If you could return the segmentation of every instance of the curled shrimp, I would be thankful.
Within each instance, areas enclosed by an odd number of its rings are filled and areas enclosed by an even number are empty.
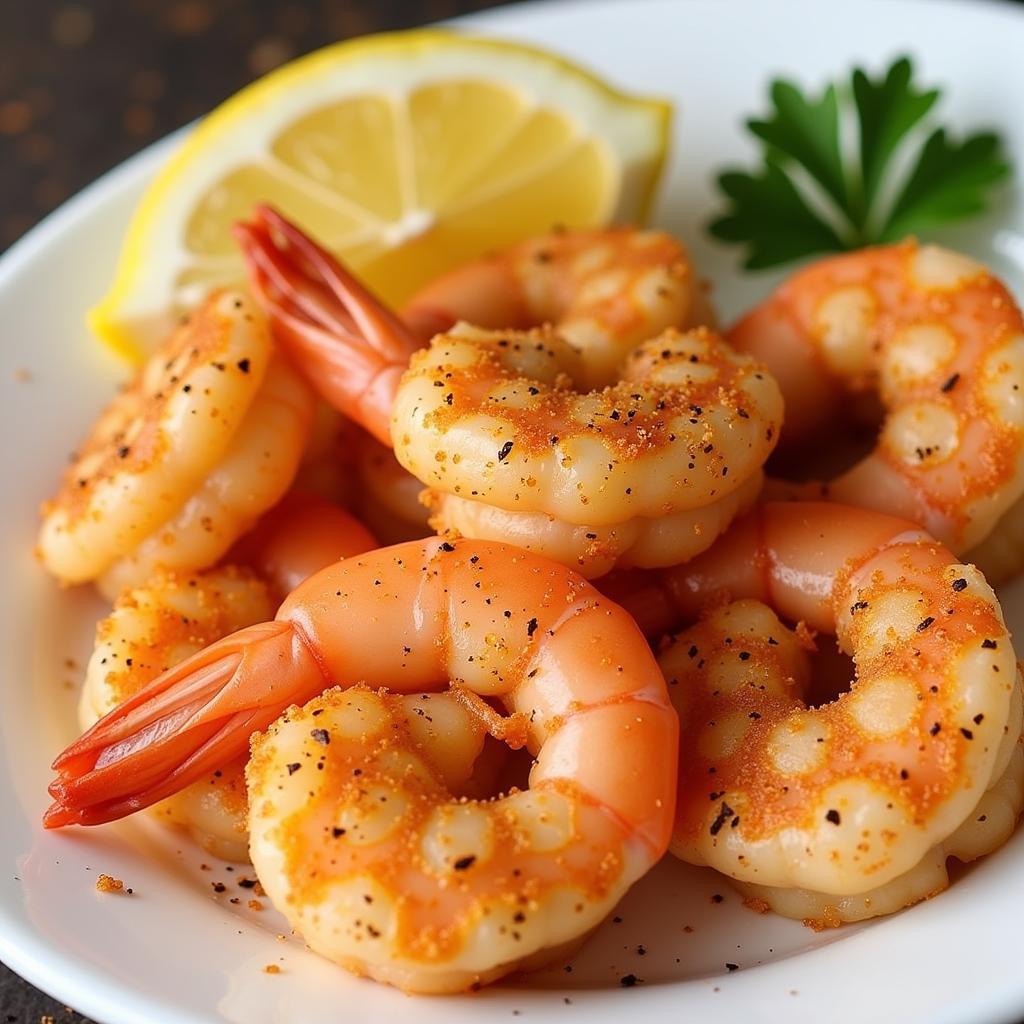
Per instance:
[[[314,399],[301,378],[273,348],[264,317],[245,295],[226,290],[215,294],[153,354],[136,378],[104,411],[66,476],[57,497],[45,506],[38,550],[45,566],[62,582],[75,583],[98,579],[108,595],[145,581],[158,567],[188,571],[210,567],[287,489],[297,468],[310,426]]]
[[[711,322],[711,315],[682,245],[665,233],[621,228],[592,231],[563,231],[518,245],[442,276],[410,301],[400,316],[388,309],[326,251],[270,207],[258,205],[250,223],[235,226],[254,293],[269,318],[276,335],[324,398],[390,446],[391,407],[396,386],[414,351],[461,320],[488,329],[524,329],[549,323],[586,355],[579,369],[587,389],[612,382],[622,361],[636,345],[670,327],[682,329]]]
[[[293,591],[273,621],[245,629],[191,657],[120,706],[59,757],[48,826],[110,820],[168,795],[245,750],[253,731],[267,728],[291,703],[301,703],[257,741],[249,775],[254,864],[265,888],[314,949],[348,967],[413,991],[450,991],[469,987],[557,954],[588,933],[665,850],[672,825],[679,725],[656,662],[632,620],[573,571],[505,544],[432,538],[387,548],[329,566]],[[382,685],[398,693],[453,692],[495,736],[534,755],[528,788],[486,802],[461,799],[449,791],[439,752],[410,732],[406,713],[373,689]]]
[[[996,598],[983,577],[911,523],[867,510],[835,504],[767,504],[735,526],[712,551],[673,572],[673,598],[680,614],[690,615],[725,598],[747,599],[717,610],[678,637],[659,658],[681,719],[680,788],[671,850],[686,861],[710,865],[733,879],[775,889],[802,889],[833,897],[853,897],[885,887],[943,849],[1008,766],[1022,728],[1015,656]],[[804,644],[813,630],[835,635],[840,649],[854,660],[851,690],[817,707],[808,702],[811,674],[800,640],[781,625],[775,612],[800,626]]]
[[[116,599],[112,612],[97,625],[95,646],[87,667],[79,704],[79,721],[85,729],[171,667],[222,637],[271,617],[284,596],[310,574],[335,560],[375,548],[375,540],[363,526],[340,508],[313,497],[293,492],[232,550],[227,564],[194,575],[162,571],[141,586],[128,588]],[[243,772],[245,755],[218,766],[203,778],[152,808],[162,820],[184,826],[207,851],[231,861],[248,860],[247,803]]]
[[[627,358],[619,382],[600,391],[575,391],[570,384],[579,378],[580,352],[552,331],[484,331],[461,324],[416,355],[398,388],[392,420],[392,436],[399,461],[431,489],[435,528],[488,539],[508,539],[596,578],[616,565],[671,566],[705,550],[737,513],[751,506],[760,491],[763,464],[773,446],[783,414],[780,395],[773,379],[748,358],[736,355],[709,330],[667,331],[639,345]]]
[[[837,422],[837,410],[851,410],[860,396],[876,395],[885,415],[876,447],[852,467],[824,485],[812,484],[785,491],[796,497],[827,498],[913,519],[956,552],[965,552],[991,532],[1000,516],[1024,493],[1024,318],[1009,291],[984,266],[948,250],[912,241],[829,258],[799,272],[727,332],[730,343],[762,360],[779,381],[787,406],[782,446],[808,441],[820,447],[821,432]]]
[[[669,565],[706,548],[733,516],[753,502],[761,483],[760,468],[776,440],[783,407],[774,381],[756,363],[731,352],[709,330],[656,329],[682,317],[680,301],[649,282],[672,276],[680,253],[666,241],[615,231],[616,246],[629,250],[626,279],[607,270],[606,244],[585,236],[599,251],[592,262],[602,273],[577,293],[564,283],[569,311],[551,327],[530,335],[505,322],[526,320],[518,290],[499,305],[494,280],[508,280],[506,258],[484,261],[439,282],[413,309],[435,311],[418,319],[439,325],[451,317],[437,315],[441,294],[466,300],[459,312],[501,326],[500,332],[460,325],[434,339],[398,383],[416,342],[412,331],[374,300],[322,249],[277,215],[264,209],[240,232],[254,289],[281,338],[343,408],[394,449],[400,463],[430,487],[434,527],[473,537],[514,540],[594,577],[616,564]],[[573,266],[589,252],[568,236],[556,236],[561,248],[529,248],[538,299],[531,312],[556,310],[553,268],[570,252]],[[616,371],[592,353],[596,312],[582,313],[590,302],[617,328]],[[486,281],[478,301],[468,285],[477,273]],[[607,304],[633,308],[631,317],[606,311]],[[518,246],[507,260],[518,266],[525,250]]]
[[[492,330],[525,329],[548,323],[584,356],[577,370],[577,384],[588,390],[616,382],[621,364],[636,346],[670,328],[682,329],[713,324],[715,319],[683,245],[663,231],[615,227],[595,230],[558,231],[517,244],[443,275],[419,291],[402,315],[425,338],[447,331],[461,320]]]

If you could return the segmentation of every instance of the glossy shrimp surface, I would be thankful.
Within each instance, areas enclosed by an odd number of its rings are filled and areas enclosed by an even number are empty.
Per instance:
[[[436,528],[489,539],[508,539],[570,565],[589,576],[599,576],[615,565],[670,565],[705,550],[734,515],[754,502],[761,485],[761,467],[773,447],[782,418],[782,400],[773,378],[749,358],[734,354],[711,330],[668,331],[639,345],[626,359],[618,382],[601,390],[575,390],[586,357],[552,330],[487,331],[461,324],[415,356],[396,394],[391,429],[397,459],[430,488]]]
[[[585,935],[666,849],[674,805],[678,725],[660,672],[633,620],[569,569],[504,544],[432,539],[395,546],[334,564],[300,585],[283,604],[275,621],[240,631],[186,660],[119,707],[58,758],[49,825],[110,820],[173,793],[245,749],[254,730],[268,727],[290,704],[315,703],[291,711],[258,742],[250,777],[254,861],[265,887],[313,947],[351,968],[410,990],[453,992],[551,956]],[[488,801],[466,800],[449,789],[438,754],[420,749],[389,697],[351,688],[357,683],[401,693],[454,692],[495,735],[533,754],[528,789]]]
[[[958,830],[1004,771],[1020,732],[1020,712],[1015,700],[1016,661],[997,601],[983,577],[912,524],[866,510],[811,503],[805,505],[769,504],[736,526],[717,548],[680,570],[679,600],[692,608],[729,597],[757,599],[719,608],[670,644],[660,660],[681,718],[680,792],[672,850],[688,862],[707,864],[740,881],[848,897],[877,889],[910,871]],[[854,677],[850,691],[816,707],[807,700],[810,669],[800,647],[809,644],[812,631],[835,635],[840,649],[853,659]],[[801,625],[802,642],[782,626],[775,613]]]
[[[1024,490],[1024,318],[1009,291],[983,265],[945,249],[908,242],[825,259],[798,273],[726,333],[731,344],[763,361],[778,378],[787,405],[783,445],[817,440],[860,395],[875,394],[885,410],[875,450],[826,485],[810,484],[791,493],[860,505],[912,519],[958,553],[981,541]]]
[[[271,617],[283,596],[325,563],[375,548],[374,538],[346,512],[313,496],[292,493],[232,551],[229,564],[192,575],[161,571],[141,586],[128,588],[116,599],[112,613],[97,625],[96,643],[87,668],[79,705],[79,721],[85,729],[167,670],[222,637]],[[248,860],[247,804],[243,774],[244,755],[214,768],[208,775],[152,808],[159,818],[186,827],[205,849],[228,860]]]
[[[99,578],[108,595],[144,581],[159,567],[189,571],[208,567],[285,492],[297,468],[312,416],[312,396],[303,381],[273,350],[265,320],[251,300],[237,291],[217,292],[155,352],[131,385],[117,396],[101,416],[67,474],[56,498],[45,506],[38,550],[45,566],[62,582],[77,583]]]

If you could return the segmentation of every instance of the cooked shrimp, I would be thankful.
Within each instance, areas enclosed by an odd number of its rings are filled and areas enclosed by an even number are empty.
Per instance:
[[[253,731],[269,726],[288,704],[309,701],[335,682],[341,687],[286,715],[257,745],[249,780],[254,859],[263,884],[313,947],[344,965],[412,991],[450,991],[470,987],[557,953],[592,929],[667,847],[674,801],[678,723],[656,662],[632,620],[571,570],[504,544],[431,539],[388,548],[334,564],[293,590],[273,621],[245,629],[186,660],[120,706],[59,757],[48,826],[109,820],[171,794],[244,750]],[[528,789],[487,802],[461,800],[450,792],[436,751],[418,741],[389,697],[350,687],[357,682],[406,694],[444,690],[451,689],[498,738],[527,748],[535,759]]]
[[[1014,711],[1001,747],[999,762],[1006,767],[993,773],[996,779],[961,826],[926,854],[913,868],[884,885],[861,893],[839,896],[795,888],[778,888],[737,881],[731,882],[748,900],[782,915],[799,920],[816,930],[893,913],[943,892],[950,884],[949,859],[969,863],[998,849],[1011,837],[1024,807],[1024,749],[1020,736],[1021,678],[1019,674],[1014,690]]]
[[[910,871],[949,841],[1005,769],[1021,726],[1019,706],[1014,707],[1016,660],[998,603],[984,578],[910,523],[859,508],[811,503],[766,505],[733,529],[713,550],[679,571],[685,582],[676,590],[687,611],[729,597],[756,599],[720,608],[672,642],[659,659],[681,718],[680,784],[672,851],[689,862],[709,865],[733,878],[763,886],[805,889],[841,897],[877,890]],[[806,702],[810,672],[795,638],[782,627],[775,612],[807,629],[836,635],[839,647],[854,660],[854,679],[849,692],[817,708]]]
[[[737,513],[752,505],[760,490],[762,465],[772,449],[782,416],[782,402],[775,381],[747,357],[736,355],[707,329],[667,332],[638,346],[627,359],[619,383],[600,391],[573,391],[582,360],[578,351],[549,330],[493,332],[460,325],[415,356],[397,391],[391,432],[399,461],[431,489],[435,528],[488,539],[506,539],[567,564],[594,578],[616,565],[674,565],[706,549]]]
[[[392,449],[381,444],[371,435],[358,428],[353,440],[356,478],[359,486],[355,502],[356,509],[365,522],[372,524],[375,534],[387,544],[425,537],[431,533],[428,508],[420,498],[424,493],[424,485],[398,462]]]
[[[312,394],[303,380],[283,356],[272,355],[264,381],[222,459],[199,484],[176,515],[142,540],[126,555],[112,564],[97,581],[101,591],[109,598],[148,579],[159,569],[186,572],[212,565],[224,555],[234,541],[254,525],[262,513],[274,506],[284,495],[297,472],[313,417]]]
[[[578,381],[587,389],[614,382],[621,362],[638,344],[670,327],[683,328],[711,323],[711,314],[681,244],[664,233],[621,228],[560,233],[526,242],[445,275],[411,300],[400,318],[374,298],[336,259],[268,206],[256,208],[252,222],[235,228],[246,259],[252,290],[271,321],[275,334],[326,400],[361,424],[384,444],[391,444],[390,421],[394,392],[414,350],[461,320],[489,329],[524,329],[549,323],[585,356],[578,368]]]
[[[129,589],[119,596],[110,615],[98,624],[94,651],[89,661],[79,705],[79,720],[85,729],[165,671],[215,641],[242,628],[269,619],[283,596],[309,575],[334,560],[374,549],[375,541],[364,527],[341,509],[313,497],[292,494],[231,552],[235,563],[192,575],[163,571],[142,586]],[[248,860],[247,804],[243,774],[244,755],[217,767],[206,776],[153,808],[157,816],[188,828],[202,847],[227,860]]]
[[[273,351],[265,320],[252,301],[239,292],[217,292],[155,352],[133,383],[108,406],[65,478],[58,496],[45,507],[38,548],[44,564],[58,579],[71,584],[104,577],[107,591],[144,581],[158,565],[190,571],[212,565],[260,513],[279,499],[293,476],[306,439],[312,408],[312,395],[298,376]]]
[[[778,379],[786,402],[786,424],[782,444],[819,443],[823,433],[857,397],[875,391],[885,411],[876,449],[829,483],[796,488],[791,494],[860,505],[912,519],[957,553],[979,543],[1024,491],[1024,318],[1009,291],[985,267],[963,256],[935,246],[907,242],[825,259],[800,272],[726,333],[731,344],[761,360]]]
[[[434,527],[482,539],[515,539],[594,578],[617,564],[666,565],[706,549],[723,526],[753,501],[760,486],[760,467],[776,441],[782,410],[776,383],[753,362],[732,353],[706,329],[681,334],[669,324],[684,322],[698,306],[683,296],[682,250],[666,236],[617,229],[600,236],[559,234],[449,274],[412,303],[414,330],[379,304],[325,251],[277,214],[261,207],[253,224],[239,228],[254,290],[281,339],[332,400],[395,450],[400,463],[431,488]],[[502,328],[498,332],[461,324],[438,337],[398,383],[426,322],[434,329],[460,314]],[[554,326],[527,334],[514,327],[541,317],[554,318]],[[623,274],[607,267],[618,252]]]
[[[583,356],[577,370],[577,384],[589,390],[616,382],[622,362],[638,345],[668,329],[713,325],[714,317],[683,244],[663,231],[615,227],[595,230],[559,231],[520,243],[444,274],[414,296],[402,316],[425,339],[450,330],[459,320],[492,330],[525,329],[548,323]]]

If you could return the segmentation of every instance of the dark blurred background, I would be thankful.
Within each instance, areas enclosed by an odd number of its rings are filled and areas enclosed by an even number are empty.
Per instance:
[[[8,247],[52,209],[126,157],[200,115],[255,78],[294,57],[331,42],[375,31],[406,28],[499,5],[509,0],[239,0],[96,0],[64,3],[35,0],[0,0],[0,252]],[[0,1024],[89,1024],[83,1016],[40,993],[0,964]]]
[[[137,0],[98,0],[64,3],[57,0],[0,0],[0,252],[62,201],[134,152],[205,112],[255,78],[298,55],[334,41],[374,31],[405,28],[494,6],[501,0]]]

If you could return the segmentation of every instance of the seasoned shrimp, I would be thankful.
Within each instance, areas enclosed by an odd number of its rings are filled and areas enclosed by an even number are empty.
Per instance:
[[[272,616],[275,606],[268,584],[252,571],[234,565],[194,574],[160,573],[143,586],[128,589],[116,599],[112,613],[97,624],[95,648],[89,661],[79,704],[79,721],[84,730],[172,666],[224,636]],[[243,774],[245,755],[223,761],[196,782],[154,806],[152,811],[162,820],[185,827],[202,846],[216,856],[239,863],[248,859],[247,805]]]
[[[971,813],[1007,768],[1021,728],[1016,660],[998,603],[984,578],[912,524],[870,511],[834,504],[767,504],[738,525],[710,552],[679,570],[675,594],[684,614],[728,597],[753,599],[721,608],[678,637],[659,658],[681,719],[680,788],[672,846],[675,855],[762,887],[796,888],[844,898],[879,890],[943,849]],[[806,643],[811,630],[834,634],[842,651],[853,658],[854,677],[850,691],[816,708],[806,701],[810,672],[797,638],[782,627],[774,611],[800,626]]]
[[[908,242],[825,259],[800,272],[726,333],[731,344],[761,360],[778,379],[787,404],[783,446],[809,441],[815,444],[842,408],[850,409],[858,397],[874,392],[885,410],[876,448],[850,469],[824,485],[812,484],[789,491],[795,497],[827,498],[913,519],[953,550],[962,554],[990,533],[1000,516],[1024,493],[1024,318],[1008,290],[982,265],[945,249]]]
[[[127,555],[112,564],[97,581],[100,590],[109,598],[151,577],[159,569],[187,571],[212,565],[222,557],[236,539],[252,527],[263,512],[275,505],[283,496],[296,474],[313,417],[312,395],[303,379],[280,354],[272,355],[264,381],[222,459],[199,484],[176,515],[137,544]]]
[[[616,565],[671,566],[706,549],[737,513],[754,504],[762,482],[761,467],[773,446],[782,417],[781,397],[773,379],[747,357],[736,355],[706,328],[682,333],[671,330],[638,346],[627,359],[619,382],[601,391],[573,391],[582,360],[578,351],[549,330],[493,332],[460,325],[415,356],[397,391],[391,431],[398,460],[430,488],[436,528],[488,539],[508,539],[596,578]]]
[[[377,300],[333,257],[270,207],[256,208],[251,223],[236,226],[254,294],[271,321],[275,334],[326,400],[361,424],[384,444],[391,445],[390,423],[393,394],[413,352],[460,320],[491,329],[524,329],[549,323],[585,355],[577,371],[580,384],[588,389],[613,382],[622,361],[638,344],[670,327],[683,329],[713,322],[682,245],[664,233],[623,228],[558,233],[526,242],[445,275],[411,300],[400,318]]]
[[[128,589],[117,598],[112,613],[97,625],[96,644],[88,665],[79,705],[79,719],[85,729],[169,668],[226,635],[271,617],[281,599],[303,579],[332,561],[373,549],[376,541],[361,524],[339,508],[310,496],[292,494],[231,552],[232,564],[192,575],[161,571],[143,586]],[[226,860],[248,860],[247,804],[243,774],[244,755],[215,768],[208,775],[153,808],[159,817],[187,828],[204,848]]]
[[[616,382],[622,362],[641,343],[669,328],[711,326],[715,321],[702,285],[696,278],[687,253],[680,242],[662,231],[615,227],[595,230],[559,231],[515,245],[443,275],[417,293],[402,316],[425,339],[450,330],[459,320],[492,330],[525,329],[548,323],[584,356],[577,369],[577,383],[588,390]]]
[[[390,547],[333,565],[307,580],[287,598],[275,621],[244,629],[186,660],[120,706],[59,757],[47,826],[107,821],[167,796],[244,751],[252,732],[269,726],[290,703],[302,703],[257,742],[249,776],[253,859],[265,888],[314,949],[350,968],[409,990],[454,992],[558,954],[588,933],[667,848],[674,802],[678,723],[657,665],[631,618],[566,568],[505,544],[431,539]],[[462,799],[450,790],[440,752],[410,731],[407,716],[378,686],[409,695],[438,690],[456,695],[498,739],[527,748],[534,758],[528,788],[487,802]]]
[[[396,354],[414,348],[413,332],[370,297],[326,252],[277,215],[264,209],[241,233],[253,286],[283,341],[331,387],[336,379],[349,391],[335,398],[380,439],[392,443],[400,463],[431,488],[432,525],[441,530],[484,539],[511,539],[595,578],[617,564],[670,565],[707,548],[733,516],[753,503],[761,484],[761,466],[777,439],[783,406],[773,379],[752,361],[734,354],[707,329],[654,331],[666,319],[650,312],[636,321],[619,316],[621,348],[614,364],[594,363],[579,307],[553,326],[524,333],[502,321],[530,319],[518,310],[520,299],[490,312],[500,332],[460,323],[415,357],[400,384]],[[440,293],[456,297],[477,271],[490,280],[509,276],[504,258],[472,265],[414,308],[437,311]],[[622,244],[649,255],[668,245],[617,233]],[[537,290],[547,296],[553,287],[541,259]],[[585,291],[590,301],[611,302],[610,293]],[[475,305],[465,309],[476,320],[489,319]],[[577,260],[576,242],[558,235]],[[678,320],[680,307],[673,301],[671,318]],[[642,260],[644,282],[653,271]],[[665,270],[663,255],[653,265]],[[432,314],[435,327],[446,318]],[[391,425],[381,426],[386,409]]]
[[[45,507],[38,549],[44,565],[63,582],[76,583],[104,577],[103,586],[109,593],[146,580],[159,565],[188,571],[209,567],[258,516],[281,497],[294,475],[309,428],[313,397],[301,379],[273,350],[265,319],[251,301],[240,292],[217,292],[155,352],[133,383],[106,408],[68,473],[56,498]]]
[[[796,919],[817,930],[891,914],[944,891],[950,885],[949,864],[950,858],[966,864],[997,850],[1011,837],[1024,807],[1024,751],[1018,727],[1016,733],[1011,726],[1004,738],[1000,752],[1000,765],[1005,761],[1005,768],[995,773],[996,779],[964,822],[946,839],[931,849],[913,868],[889,882],[865,892],[840,896],[797,888],[771,887],[733,880],[732,884],[747,898],[748,905],[769,910]],[[1021,680],[1019,673],[1014,692],[1014,710],[1010,722],[1020,724]]]

